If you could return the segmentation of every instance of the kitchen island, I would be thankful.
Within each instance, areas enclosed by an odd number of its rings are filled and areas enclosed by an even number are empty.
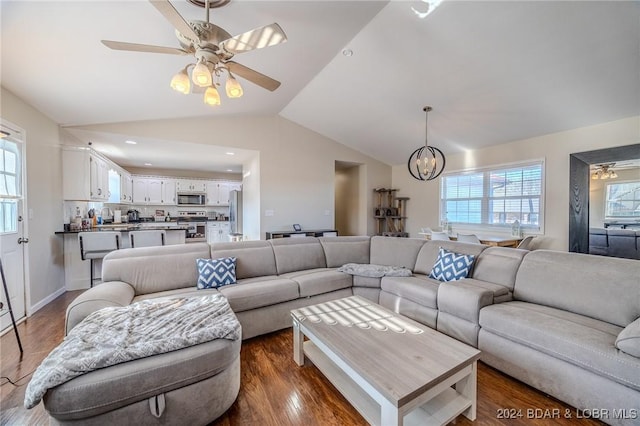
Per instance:
[[[133,231],[154,230],[166,230],[165,245],[184,244],[188,226],[179,225],[175,222],[143,222],[141,223],[128,223],[110,224],[102,225],[84,230],[78,230],[58,231],[54,234],[63,236],[64,243],[65,287],[67,291],[90,288],[90,260],[81,260],[80,248],[77,234],[80,232],[93,232],[116,231],[120,232],[120,248],[129,248],[129,232]],[[94,267],[94,277],[101,277],[102,259],[97,259],[93,261]]]

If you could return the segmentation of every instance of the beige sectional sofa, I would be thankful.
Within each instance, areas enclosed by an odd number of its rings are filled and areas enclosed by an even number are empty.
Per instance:
[[[581,409],[610,410],[604,421],[613,424],[638,424],[640,416],[640,353],[632,355],[617,348],[616,343],[632,354],[640,338],[633,333],[640,323],[640,261],[541,250],[531,251],[452,242],[380,237],[328,237],[205,244],[118,250],[105,257],[102,274],[104,282],[79,296],[67,309],[67,331],[90,313],[105,306],[122,306],[142,299],[202,294],[218,291],[227,297],[242,326],[243,340],[291,326],[290,309],[356,294],[369,299],[482,350],[483,361],[539,389]],[[196,258],[236,257],[237,284],[197,291]],[[453,282],[442,283],[427,277],[435,262],[440,248],[476,256],[469,278]],[[407,277],[386,276],[379,278],[345,274],[336,269],[347,263],[409,267],[413,274]],[[207,423],[227,409],[237,394],[239,370],[231,377],[224,376],[232,391],[224,393],[219,387],[211,387],[208,396],[219,409],[205,413],[196,423]],[[137,423],[146,424],[143,404],[133,409],[131,399],[125,404],[111,404],[105,413],[87,412],[87,417],[113,420],[126,413],[135,412]],[[56,420],[65,423],[65,415],[45,397],[45,407]],[[188,402],[194,383],[172,391]],[[71,387],[76,380],[92,381],[91,373],[62,385]],[[623,419],[620,409],[632,417],[635,409],[637,417]],[[49,392],[55,396],[57,388]]]

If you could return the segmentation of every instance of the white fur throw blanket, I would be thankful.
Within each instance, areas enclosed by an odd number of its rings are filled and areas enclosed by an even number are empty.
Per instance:
[[[381,277],[385,276],[404,277],[412,276],[412,271],[406,268],[397,266],[389,266],[370,264],[364,264],[348,263],[338,268],[338,271],[353,275],[368,277]]]
[[[32,408],[37,405],[48,390],[90,371],[141,358],[172,351],[217,339],[238,340],[241,336],[241,327],[226,298],[219,293],[199,297],[153,300],[146,300],[123,307],[114,307],[104,308],[91,314],[69,332],[64,341],[46,357],[35,372],[26,389],[24,404],[25,408]]]

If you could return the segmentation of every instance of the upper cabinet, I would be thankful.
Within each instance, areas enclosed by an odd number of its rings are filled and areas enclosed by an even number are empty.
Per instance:
[[[212,206],[229,206],[229,193],[231,184],[229,182],[211,181],[207,181],[207,205]]]
[[[139,204],[162,205],[176,205],[176,180],[171,178],[147,177],[133,176],[133,204]]]
[[[120,204],[132,204],[133,200],[133,178],[131,174],[122,170],[120,173],[120,187],[121,199]]]
[[[185,193],[189,192],[198,193],[205,193],[207,190],[207,181],[203,180],[191,179],[193,180],[187,179],[177,179],[176,184],[176,191],[179,193]]]
[[[63,199],[68,200],[91,201],[101,201],[105,202],[109,200],[109,166],[106,160],[88,149],[75,147],[63,148]]]

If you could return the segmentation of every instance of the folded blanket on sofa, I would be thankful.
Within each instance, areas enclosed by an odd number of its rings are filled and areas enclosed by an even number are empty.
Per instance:
[[[238,340],[241,336],[241,327],[226,298],[219,293],[198,297],[155,300],[146,300],[122,307],[111,307],[102,309],[91,314],[69,332],[63,342],[50,353],[36,370],[26,389],[24,404],[25,408],[32,408],[37,405],[48,390],[90,371],[145,357],[168,352],[217,339]]]
[[[338,271],[353,275],[368,277],[381,277],[385,276],[406,277],[412,275],[412,271],[406,268],[397,266],[389,266],[370,264],[364,264],[348,263],[338,268]]]

